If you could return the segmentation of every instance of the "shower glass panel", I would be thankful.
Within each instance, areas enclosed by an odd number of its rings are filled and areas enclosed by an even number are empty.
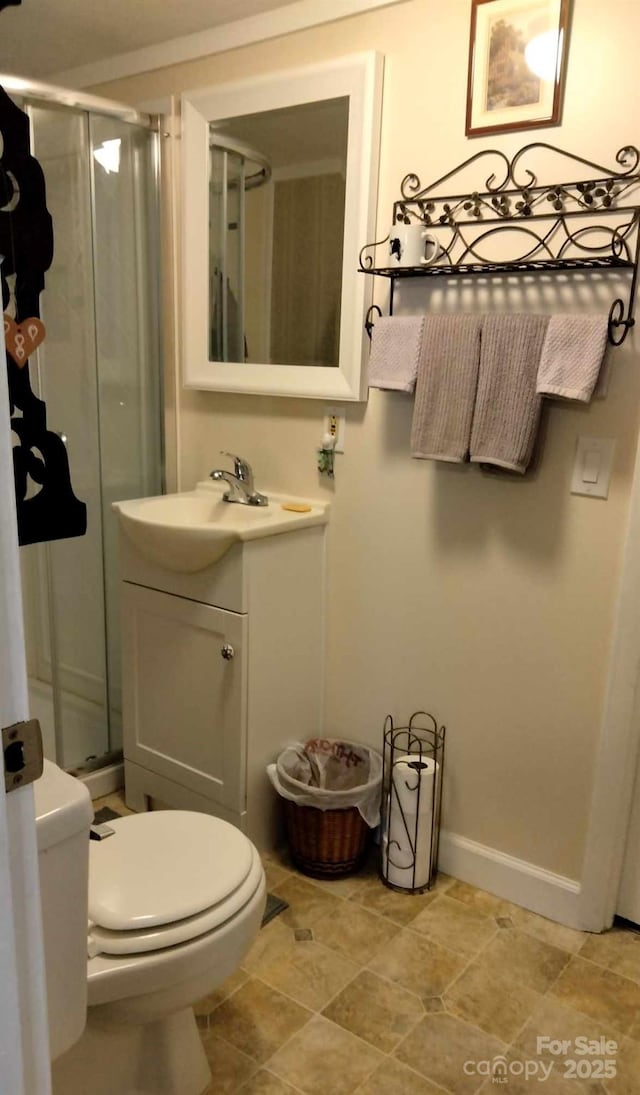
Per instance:
[[[20,103],[30,116],[33,151],[44,171],[48,206],[54,226],[54,256],[40,301],[47,337],[30,362],[31,383],[37,395],[46,401],[48,428],[65,435],[74,492],[87,506],[87,535],[22,548],[23,587],[31,714],[42,722],[45,755],[67,769],[90,768],[113,760],[121,748],[121,719],[117,580],[117,522],[110,507],[113,500],[162,492],[160,373],[157,334],[156,135],[146,127],[82,109],[29,99],[27,94]]]
[[[65,436],[74,494],[87,504],[88,520],[86,536],[23,548],[31,555],[28,582],[37,582],[37,626],[28,631],[29,666],[32,713],[41,719],[47,755],[65,767],[73,767],[89,756],[99,756],[108,750],[105,632],[102,586],[102,531],[97,399],[96,353],[92,259],[90,173],[87,117],[84,112],[28,106],[32,129],[32,147],[45,173],[48,207],[53,219],[55,238],[54,257],[39,304],[47,335],[30,370],[38,396],[46,402],[48,428]]]
[[[243,209],[239,197],[238,183],[243,171],[241,158],[225,149],[215,147],[211,149],[210,206],[210,305],[211,327],[211,359],[223,361],[245,361],[242,286],[242,267]]]
[[[100,452],[106,640],[110,750],[122,749],[117,542],[119,529],[111,506],[114,501],[161,492],[161,422],[157,298],[150,272],[157,268],[155,227],[158,213],[155,162],[156,145],[150,141],[148,131],[105,116],[90,116],[89,124],[93,178],[93,255]]]
[[[247,146],[236,144],[223,138],[220,134],[213,134],[210,145],[209,216],[209,244],[210,266],[209,280],[210,322],[210,360],[237,362],[248,360],[250,355],[247,339],[247,285],[245,263],[247,232],[247,193],[269,182],[271,169],[266,159]],[[259,296],[260,289],[249,282],[249,294]],[[254,240],[247,240],[254,248]]]

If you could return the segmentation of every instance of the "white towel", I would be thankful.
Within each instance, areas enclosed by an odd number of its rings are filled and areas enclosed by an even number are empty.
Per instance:
[[[536,392],[536,379],[549,317],[545,315],[521,314],[486,315],[482,329],[479,376],[471,435],[470,458],[472,462],[489,464],[523,474],[531,461],[540,418],[542,399]]]
[[[464,462],[468,456],[469,444],[478,376],[482,317],[478,315],[443,315],[427,315],[424,330],[422,352],[418,374],[411,434],[411,453],[414,458],[439,460],[454,463]]]
[[[425,316],[392,316],[379,318],[373,326],[371,352],[369,362],[369,387],[408,392],[414,391],[421,350]]]
[[[608,318],[604,315],[557,315],[551,316],[543,348],[538,372],[536,389],[539,394],[587,402],[591,399],[600,371],[607,346],[608,330]]]

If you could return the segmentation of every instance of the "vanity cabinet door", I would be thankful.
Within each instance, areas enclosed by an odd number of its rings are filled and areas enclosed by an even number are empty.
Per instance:
[[[247,616],[124,582],[122,586],[123,638],[123,733],[125,758],[198,793],[234,812],[246,810],[246,678]]]

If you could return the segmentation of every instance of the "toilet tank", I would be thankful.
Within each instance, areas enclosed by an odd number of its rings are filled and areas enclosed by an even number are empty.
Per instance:
[[[73,1045],[83,1032],[86,1020],[87,996],[87,927],[89,830],[93,817],[90,795],[85,785],[45,759],[43,776],[34,783],[36,821],[48,1006],[50,1054],[52,1061]]]

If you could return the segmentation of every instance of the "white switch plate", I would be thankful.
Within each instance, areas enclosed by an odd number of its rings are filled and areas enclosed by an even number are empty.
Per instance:
[[[584,436],[578,438],[571,488],[571,493],[607,499],[615,444],[613,439],[600,438]]]
[[[337,453],[344,453],[345,429],[346,416],[343,408],[326,406],[324,410],[324,414],[323,435],[330,432],[331,419],[335,416],[336,424],[336,444],[334,450]]]

